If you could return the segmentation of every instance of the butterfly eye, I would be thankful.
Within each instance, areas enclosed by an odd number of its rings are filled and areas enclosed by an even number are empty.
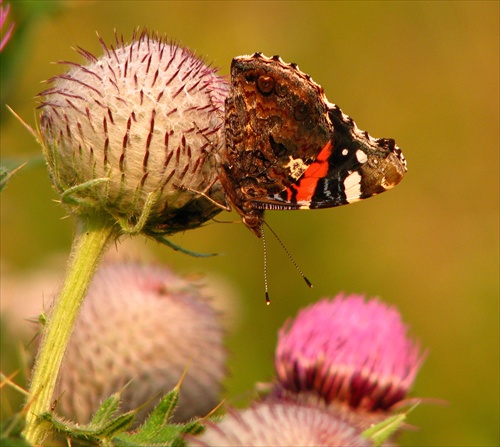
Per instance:
[[[263,75],[258,78],[257,82],[257,86],[259,90],[262,94],[269,94],[273,91],[275,83],[274,79],[270,76]]]
[[[299,102],[295,107],[294,112],[294,118],[299,121],[305,120],[309,113],[309,109],[307,105],[303,102]]]

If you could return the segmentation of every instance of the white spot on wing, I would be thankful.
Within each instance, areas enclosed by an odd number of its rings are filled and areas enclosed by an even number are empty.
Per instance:
[[[363,164],[364,163],[368,160],[367,154],[363,151],[361,150],[357,150],[356,153],[356,157],[359,163]]]
[[[344,183],[344,189],[346,197],[347,202],[350,203],[360,200],[361,192],[361,175],[356,170],[349,175],[345,178]]]

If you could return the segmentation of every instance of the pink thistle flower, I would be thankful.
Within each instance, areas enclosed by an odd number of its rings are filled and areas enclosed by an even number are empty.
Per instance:
[[[361,447],[373,445],[370,441],[361,436],[361,431],[335,416],[330,411],[317,407],[293,402],[275,401],[270,400],[255,404],[248,409],[237,411],[233,410],[218,424],[211,423],[200,437],[189,438],[188,445],[192,447],[197,446],[209,447],[236,446],[304,446]]]
[[[2,6],[3,0],[0,0],[0,30],[4,31],[3,29],[8,17],[10,9],[10,5]],[[14,27],[14,23],[12,23],[7,30],[3,35],[0,40],[0,52],[3,50],[7,43],[10,39],[12,35]]]
[[[280,331],[275,358],[275,367],[280,388],[294,392],[316,392],[327,402],[342,402],[353,408],[370,411],[387,410],[404,398],[411,387],[424,357],[420,352],[419,344],[407,337],[407,328],[397,310],[376,299],[365,301],[363,296],[351,295],[346,297],[339,295],[334,300],[324,299],[300,311],[294,321],[289,320]]]
[[[62,413],[81,423],[88,422],[103,400],[120,391],[123,402],[122,411],[134,409],[173,389],[187,370],[180,388],[179,404],[174,415],[174,420],[183,421],[196,416],[204,416],[219,403],[219,396],[226,373],[225,365],[227,353],[223,345],[224,331],[220,323],[220,316],[209,299],[201,293],[199,284],[180,277],[165,267],[128,263],[107,263],[96,273],[77,320],[62,366],[58,388],[54,396]],[[156,401],[150,403],[149,410]]]

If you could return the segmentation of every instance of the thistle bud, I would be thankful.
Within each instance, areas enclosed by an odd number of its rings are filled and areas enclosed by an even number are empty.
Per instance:
[[[68,72],[50,79],[51,87],[40,94],[44,99],[41,105],[40,127],[47,163],[54,186],[76,214],[85,215],[104,212],[121,225],[125,232],[134,233],[142,231],[153,236],[197,227],[222,210],[204,196],[209,196],[216,202],[223,202],[223,192],[217,180],[216,155],[223,141],[223,115],[224,101],[228,87],[227,82],[189,50],[157,36],[143,32],[140,36],[134,35],[129,45],[117,38],[115,46],[108,47],[101,39],[104,55],[98,58],[81,48],[78,52],[87,60],[85,65],[69,62],[62,62],[70,67]]]
[[[371,412],[388,410],[406,397],[423,360],[419,345],[407,336],[407,328],[397,310],[376,299],[365,301],[363,296],[352,295],[345,297],[341,295],[332,300],[324,299],[300,311],[295,320],[287,322],[280,332],[275,358],[275,367],[279,383],[278,388],[297,393],[315,393],[328,403],[342,403],[353,409]]]
[[[209,424],[205,432],[199,437],[189,439],[189,445],[207,447],[238,446],[306,446],[358,447],[371,446],[371,442],[361,436],[361,432],[340,419],[336,418],[329,412],[318,407],[283,401],[268,401],[255,404],[248,409],[230,412],[219,424]]]
[[[137,408],[150,401],[150,409],[161,395],[173,389],[186,371],[180,389],[180,400],[173,419],[181,422],[195,416],[204,416],[220,402],[218,397],[225,374],[226,351],[223,345],[223,333],[218,312],[214,309],[209,299],[201,293],[199,285],[177,276],[169,270],[159,266],[130,263],[110,263],[104,265],[96,274],[83,304],[63,362],[58,388],[54,397],[59,403],[57,410],[81,423],[88,422],[102,401],[114,393],[122,391],[123,411]]]

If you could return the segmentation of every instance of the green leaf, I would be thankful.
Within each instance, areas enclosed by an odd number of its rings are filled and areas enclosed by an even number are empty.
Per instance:
[[[116,393],[104,401],[94,415],[91,421],[91,425],[98,426],[103,424],[117,412],[119,408],[120,402],[120,393]]]
[[[203,430],[203,426],[199,420],[192,421],[185,424],[169,423],[179,399],[179,392],[177,388],[164,396],[148,418],[135,433],[120,433],[113,441],[113,445],[119,447],[127,447],[174,446],[179,447],[184,445],[182,434],[194,434],[199,433]]]
[[[7,184],[13,175],[16,173],[26,165],[26,163],[24,163],[16,168],[11,170],[3,166],[0,166],[0,193],[7,185]]]
[[[138,409],[116,416],[120,403],[120,393],[116,393],[102,403],[89,424],[81,425],[63,419],[52,413],[44,413],[39,417],[44,421],[51,423],[54,431],[72,441],[82,444],[95,446],[118,447],[182,447],[186,444],[183,439],[183,434],[198,434],[204,430],[201,420],[194,420],[184,424],[178,423],[169,423],[172,417],[179,400],[179,386],[165,395],[140,427],[133,432],[125,432],[132,427]],[[20,447],[29,447],[24,445]]]
[[[40,415],[40,419],[51,423],[53,428],[55,432],[68,438],[74,439],[78,439],[79,441],[97,444],[100,442],[97,436],[94,436],[93,430],[85,426],[81,426],[78,424],[68,421],[62,419],[57,417],[52,413],[45,413]]]
[[[371,440],[375,447],[379,447],[395,433],[401,426],[406,419],[408,414],[412,411],[418,406],[418,402],[410,408],[405,412],[390,417],[368,429],[363,432],[363,436]]]
[[[56,432],[68,438],[93,445],[114,445],[109,443],[115,436],[131,427],[135,419],[136,411],[131,411],[113,418],[112,417],[117,408],[113,410],[115,402],[114,403],[115,396],[112,396],[103,403],[89,424],[82,425],[71,422],[58,417],[52,413],[45,413],[40,416],[41,419],[51,423]]]
[[[150,415],[141,427],[141,431],[147,432],[151,431],[154,432],[157,427],[161,427],[165,425],[172,417],[179,400],[179,391],[176,387],[175,389],[165,394],[158,404],[151,413]]]

